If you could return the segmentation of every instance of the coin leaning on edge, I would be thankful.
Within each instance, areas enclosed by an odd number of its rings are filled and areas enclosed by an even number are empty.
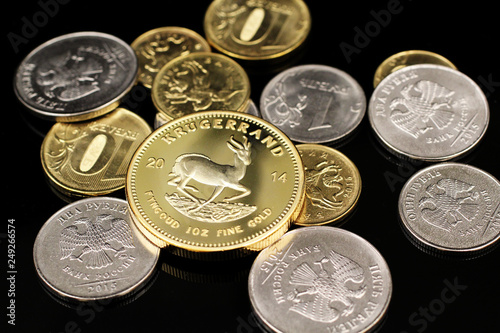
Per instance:
[[[153,273],[159,256],[159,249],[148,241],[136,228],[131,219],[128,202],[121,199],[105,196],[82,199],[65,206],[51,216],[40,229],[33,247],[33,259],[39,277],[51,292],[64,298],[82,301],[116,298],[128,295],[142,286]]]
[[[228,111],[209,111],[190,114],[173,120],[155,130],[136,151],[128,170],[126,186],[126,193],[136,223],[150,240],[158,246],[179,249],[187,254],[251,251],[260,250],[284,234],[298,214],[304,200],[304,172],[301,159],[294,145],[280,130],[257,117],[240,112]]]
[[[392,281],[389,268],[385,260],[377,249],[367,241],[354,233],[339,228],[327,226],[310,226],[289,231],[276,242],[259,253],[251,267],[248,283],[249,295],[252,307],[257,317],[267,330],[277,332],[367,332],[379,326],[385,316],[392,294]]]

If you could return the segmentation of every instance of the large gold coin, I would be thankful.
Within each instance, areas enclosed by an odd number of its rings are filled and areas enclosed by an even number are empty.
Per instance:
[[[206,37],[209,43],[219,51],[232,57],[247,60],[267,60],[277,58],[287,54],[298,48],[306,39],[310,31],[311,25],[310,11],[304,1],[300,0],[247,1],[236,1],[216,0],[211,3],[205,14],[204,28]]]
[[[323,145],[315,144],[301,144],[297,146],[303,162],[305,170],[305,201],[301,212],[294,224],[303,226],[318,225],[339,222],[351,212],[356,205],[361,192],[361,178],[358,170],[354,163],[346,156],[337,150]]]
[[[200,35],[194,31],[186,28],[180,27],[162,27],[147,31],[135,39],[131,45],[137,55],[139,66],[137,80],[147,88],[151,88],[155,77],[160,70],[166,63],[175,58],[195,52],[210,52],[211,49],[207,41]]]
[[[417,64],[433,64],[445,66],[453,69],[457,69],[454,64],[444,57],[433,52],[422,50],[409,50],[397,53],[387,58],[380,64],[375,73],[373,84],[375,87],[388,75],[404,67]]]
[[[303,202],[304,186],[304,171],[300,156],[294,145],[280,130],[257,117],[240,112],[224,111],[209,111],[196,113],[172,120],[154,131],[137,150],[130,165],[127,177],[126,194],[137,225],[153,243],[161,247],[172,246],[172,250],[181,250],[190,255],[194,253],[212,253],[226,251],[233,253],[260,250],[274,242],[285,233],[297,215]]]
[[[243,68],[233,60],[225,55],[206,52],[196,52],[171,60],[159,72],[153,83],[151,97],[158,111],[163,113],[170,120],[196,112],[211,110],[216,110],[243,111],[247,106],[250,95],[250,82],[248,76]]]
[[[70,123],[55,123],[45,137],[41,149],[41,159],[43,168],[50,181],[51,186],[68,196],[92,196],[108,194],[125,187],[125,181],[128,165],[135,150],[151,132],[151,127],[140,117],[131,111],[119,108],[106,115],[89,121]]]

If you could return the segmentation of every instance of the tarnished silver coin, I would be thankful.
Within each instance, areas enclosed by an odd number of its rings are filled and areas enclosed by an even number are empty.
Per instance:
[[[426,64],[418,64],[403,68],[389,75],[378,84],[369,101],[368,112],[369,121],[375,133],[383,144],[391,151],[415,159],[429,161],[444,161],[458,157],[476,146],[486,131],[489,121],[489,106],[486,98],[478,85],[470,78],[457,70],[438,65]]]
[[[400,194],[398,207],[402,225],[410,236],[426,249],[442,251],[450,253],[465,253],[483,250],[497,242],[500,237],[500,182],[490,174],[473,166],[461,163],[443,162],[420,170],[407,181]]]
[[[136,228],[131,219],[128,203],[124,200],[111,197],[93,197],[74,202],[64,207],[48,219],[40,230],[34,244],[33,254],[35,267],[41,279],[54,293],[67,298],[83,301],[112,298],[123,296],[133,291],[147,280],[154,270],[159,256],[159,249],[147,240]]]
[[[271,332],[367,332],[376,327],[384,317],[392,296],[392,281],[390,271],[386,262],[377,249],[364,239],[346,230],[328,226],[320,226],[296,229],[285,234],[275,243],[262,251],[255,260],[249,273],[249,295],[254,312],[260,320]]]
[[[322,65],[311,64],[292,67],[276,75],[265,87],[262,93],[260,103],[260,111],[263,118],[278,127],[294,141],[305,143],[320,143],[333,142],[344,138],[356,129],[362,120],[366,110],[366,100],[364,92],[358,82],[348,74],[336,68]]]
[[[130,46],[120,39],[108,34],[97,32],[78,32],[60,36],[43,43],[28,54],[18,67],[14,80],[14,89],[20,101],[36,115],[47,119],[66,122],[86,120],[106,113],[117,107],[121,98],[127,94],[135,83],[138,69],[138,64],[136,54]]]

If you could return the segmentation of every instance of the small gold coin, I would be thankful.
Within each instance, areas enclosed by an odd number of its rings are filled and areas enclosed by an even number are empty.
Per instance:
[[[204,23],[205,34],[208,41],[212,46],[221,52],[235,58],[247,60],[266,60],[278,58],[291,52],[303,44],[310,31],[311,25],[310,12],[305,2],[301,0],[249,1],[236,1],[214,0],[206,11]]]
[[[144,33],[135,39],[131,45],[137,55],[139,66],[137,80],[147,88],[151,88],[155,77],[162,67],[171,60],[177,57],[189,54],[193,52],[210,52],[211,48],[206,40],[196,32],[186,28],[181,27],[167,26],[153,29]]]
[[[126,194],[137,225],[150,240],[159,247],[173,246],[171,250],[183,250],[189,255],[193,253],[209,253],[258,251],[269,245],[286,232],[301,208],[304,196],[304,169],[298,152],[293,144],[280,130],[257,117],[240,112],[226,111],[209,111],[190,114],[173,120],[155,130],[136,151],[129,168],[126,186]]]
[[[66,195],[83,196],[94,196],[108,194],[124,187],[128,165],[135,150],[139,145],[151,132],[151,127],[140,117],[131,111],[119,108],[106,115],[89,121],[70,123],[55,123],[44,138],[41,149],[41,159],[43,168],[52,186]]]
[[[356,205],[361,192],[361,178],[358,169],[350,159],[340,152],[327,146],[316,144],[301,144],[297,146],[303,162],[305,170],[305,201],[302,210],[295,223],[302,226],[321,225],[340,221],[351,212]]]
[[[438,54],[429,51],[421,50],[409,50],[397,53],[387,58],[380,64],[375,73],[373,84],[375,87],[388,75],[404,67],[417,64],[432,64],[445,66],[457,70],[456,66],[446,58]]]
[[[151,94],[153,102],[158,111],[163,113],[170,120],[192,113],[209,110],[242,111],[247,107],[250,94],[250,82],[247,74],[243,68],[233,60],[225,55],[206,52],[196,52],[171,60],[161,69],[154,81]]]

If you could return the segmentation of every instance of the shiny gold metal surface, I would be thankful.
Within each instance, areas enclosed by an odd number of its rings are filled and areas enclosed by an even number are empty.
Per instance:
[[[41,159],[43,168],[51,184],[62,193],[68,196],[90,196],[103,195],[124,188],[127,169],[131,158],[135,150],[139,145],[151,132],[150,126],[140,117],[134,113],[123,108],[119,108],[104,116],[84,122],[66,123],[55,123],[45,137],[41,147]]]
[[[250,83],[247,73],[238,63],[225,55],[206,52],[196,52],[171,60],[161,69],[154,81],[151,93],[153,102],[158,111],[163,113],[167,119],[173,119],[196,112],[211,110],[242,111],[247,107],[250,94]]]
[[[350,159],[337,150],[324,145],[314,144],[301,144],[297,146],[303,162],[305,170],[305,201],[302,210],[295,223],[302,226],[321,225],[330,223],[339,222],[351,212],[356,205],[361,192],[361,178],[358,169]]]
[[[171,60],[177,57],[189,54],[193,52],[210,52],[211,48],[206,40],[196,32],[187,28],[171,26],[167,26],[150,30],[142,34],[133,41],[131,45],[137,56],[139,66],[137,80],[147,88],[151,88],[155,77],[162,67]]]
[[[235,1],[215,0],[210,5],[205,14],[204,27],[206,37],[208,41],[215,49],[232,57],[247,60],[266,60],[278,58],[295,50],[306,40],[311,28],[311,19],[309,10],[305,2],[301,0],[246,1]]]
[[[154,131],[137,150],[133,157],[127,174],[126,193],[136,223],[149,239],[158,246],[181,250],[180,255],[195,253],[229,253],[261,250],[285,233],[300,211],[304,197],[304,168],[297,150],[290,140],[277,128],[257,117],[240,112],[226,111],[208,111],[190,114],[168,122]]]
[[[453,69],[457,69],[454,64],[444,57],[433,52],[422,50],[409,50],[397,53],[389,57],[382,62],[377,69],[374,76],[373,86],[376,87],[380,82],[384,78],[391,73],[396,71],[404,67],[416,64],[433,64],[445,66]]]

